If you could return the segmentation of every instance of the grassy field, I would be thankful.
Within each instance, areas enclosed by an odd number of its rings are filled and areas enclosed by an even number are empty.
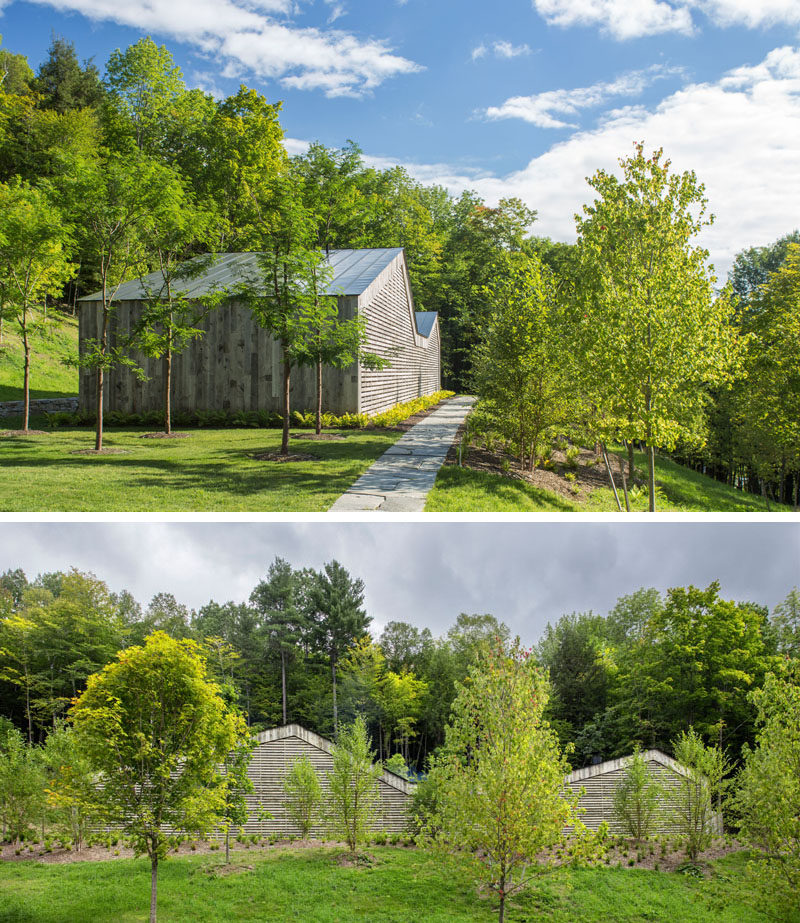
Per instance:
[[[258,461],[252,455],[279,450],[281,433],[275,429],[193,430],[186,439],[143,439],[144,430],[106,430],[104,446],[122,451],[118,454],[84,455],[75,453],[93,448],[93,432],[87,429],[66,429],[35,436],[0,436],[4,475],[0,482],[0,511],[324,511],[402,434],[395,431],[347,431],[344,440],[316,442],[293,437],[289,450],[317,456],[314,460],[291,462]]]
[[[31,367],[31,398],[78,396],[78,369],[64,365],[63,360],[77,357],[78,343],[78,318],[56,313],[47,332],[34,334],[31,339],[32,346]],[[23,399],[23,352],[17,326],[9,322],[3,322],[3,344],[0,348],[0,401],[19,400]]]
[[[375,846],[370,850],[371,864],[355,868],[338,863],[339,849],[241,851],[232,855],[232,869],[221,869],[222,858],[203,856],[170,859],[161,866],[159,880],[159,920],[170,923],[219,923],[223,921],[271,921],[296,920],[335,923],[354,920],[411,923],[424,919],[429,923],[476,923],[496,919],[495,901],[479,895],[464,863],[419,850]],[[713,864],[707,878],[700,879],[675,873],[611,868],[565,869],[541,877],[535,888],[512,899],[507,916],[509,923],[537,920],[558,923],[677,921],[684,923],[767,923],[769,908],[756,909],[745,884],[745,856],[737,853]],[[129,923],[148,919],[149,867],[147,860],[119,860],[51,865],[27,861],[0,864],[0,920],[6,923]]]
[[[425,506],[427,512],[493,512],[497,511],[544,512],[618,512],[611,487],[597,489],[576,498],[569,498],[516,479],[449,465],[441,469]],[[656,457],[657,505],[658,512],[767,512],[762,497],[739,491],[665,458]],[[633,511],[647,512],[648,497],[645,489],[636,491],[631,504]],[[644,470],[646,463],[645,455],[636,453],[636,466]],[[772,503],[771,512],[790,512],[792,508]],[[621,499],[621,484],[617,484]]]

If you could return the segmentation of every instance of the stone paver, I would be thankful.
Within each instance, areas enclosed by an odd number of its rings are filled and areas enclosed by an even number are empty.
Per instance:
[[[380,512],[418,512],[423,510],[427,496],[454,440],[457,431],[475,401],[472,396],[452,398],[416,424],[379,458],[330,508],[331,512],[375,511]]]

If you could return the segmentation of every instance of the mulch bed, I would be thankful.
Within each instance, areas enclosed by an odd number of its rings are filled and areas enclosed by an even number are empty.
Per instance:
[[[299,433],[291,433],[290,438],[299,440],[320,441],[339,441],[347,438],[345,434],[327,433],[318,434],[314,433],[309,434]]]
[[[251,457],[257,460],[267,461],[288,462],[315,461],[320,460],[320,457],[312,454],[302,453],[295,453],[283,454],[275,452],[267,452],[253,455]]]
[[[147,439],[175,439],[188,438],[193,434],[189,433],[177,433],[156,432],[143,434],[140,438]]]
[[[116,448],[110,447],[98,450],[94,449],[73,450],[70,454],[90,456],[97,455],[126,454],[130,451],[122,448]]]
[[[0,433],[0,436],[7,437],[19,436],[50,435],[47,431],[28,429],[17,429],[15,430],[8,430]]]

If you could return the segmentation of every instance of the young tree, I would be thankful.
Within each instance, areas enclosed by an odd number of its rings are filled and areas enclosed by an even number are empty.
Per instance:
[[[299,605],[298,592],[298,576],[284,559],[277,557],[270,566],[266,580],[262,580],[251,593],[250,603],[261,616],[261,627],[265,637],[267,646],[277,652],[280,658],[281,672],[282,713],[283,723],[288,724],[287,689],[287,669],[289,660],[295,656],[300,642],[307,628],[307,621]]]
[[[673,742],[674,758],[686,768],[688,774],[681,777],[678,786],[670,790],[671,805],[678,829],[685,842],[688,857],[693,863],[699,854],[711,844],[715,832],[722,832],[715,829],[714,804],[720,802],[730,783],[726,778],[730,767],[724,754],[718,747],[706,746],[691,725],[688,731],[682,732]]]
[[[795,907],[800,881],[800,668],[795,660],[783,670],[767,676],[763,688],[753,692],[752,699],[758,711],[756,743],[754,748],[747,746],[743,749],[744,767],[738,777],[734,804],[740,819],[741,835],[758,849],[752,867],[763,888],[784,894],[790,906]]]
[[[304,841],[309,838],[311,830],[318,818],[323,798],[322,790],[317,773],[308,757],[304,755],[294,760],[285,778],[283,786],[286,810],[291,819],[301,831],[301,836]]]
[[[41,190],[23,182],[10,186],[0,184],[0,314],[18,323],[23,345],[23,410],[22,433],[29,430],[31,348],[30,337],[32,330],[41,328],[44,322],[36,323],[35,312],[45,304],[47,297],[59,294],[74,271],[69,263],[69,227],[58,210]]]
[[[47,735],[42,754],[42,760],[47,779],[45,790],[52,817],[58,827],[70,837],[79,852],[92,827],[97,821],[97,810],[95,802],[95,777],[88,760],[78,745],[72,728],[61,722]]]
[[[225,837],[225,857],[226,865],[230,865],[230,833],[233,826],[243,827],[247,822],[249,813],[246,795],[254,791],[253,783],[247,771],[255,745],[255,739],[250,736],[244,739],[240,739],[236,745],[227,755],[224,764],[224,803],[221,816]],[[230,694],[235,691],[230,689]]]
[[[189,640],[177,641],[157,631],[140,647],[131,647],[119,653],[117,661],[90,677],[86,689],[70,710],[80,745],[98,776],[96,799],[106,821],[131,836],[136,854],[147,854],[151,864],[150,922],[156,922],[158,864],[168,851],[168,830],[207,832],[215,827],[226,810],[226,779],[220,768],[229,753],[250,736],[242,719],[227,707],[218,686],[208,680],[207,668],[197,644]]]
[[[18,842],[41,817],[45,800],[45,777],[38,749],[26,744],[17,730],[11,730],[0,743],[0,812],[2,816],[4,836]]]
[[[367,632],[371,619],[363,609],[364,597],[364,582],[359,578],[352,579],[347,571],[338,561],[334,560],[324,566],[323,571],[311,575],[307,596],[310,617],[313,621],[312,634],[317,647],[329,657],[332,681],[334,734],[338,736],[338,715],[336,681],[338,663],[343,654],[355,644],[356,640]]]
[[[373,827],[379,801],[378,784],[382,769],[375,761],[375,755],[371,748],[363,718],[358,716],[352,724],[342,726],[332,752],[333,766],[327,776],[329,788],[328,803],[328,815],[332,834],[346,842],[349,850],[354,855]]]
[[[613,794],[613,803],[615,818],[625,831],[639,843],[651,834],[659,809],[659,803],[663,793],[663,789],[650,772],[645,758],[637,745],[631,760]]]
[[[437,805],[431,822],[442,845],[461,850],[474,862],[482,883],[499,898],[499,923],[504,920],[507,898],[521,889],[533,878],[538,855],[561,838],[564,827],[579,823],[576,812],[577,797],[564,792],[564,775],[569,770],[555,733],[542,717],[549,693],[546,677],[517,640],[507,646],[499,643],[481,650],[476,664],[470,669],[468,682],[458,686],[444,745],[430,774],[436,783]]]
[[[584,206],[585,217],[576,216],[583,286],[585,295],[580,331],[585,380],[607,434],[645,441],[648,453],[649,508],[655,512],[655,447],[674,448],[677,442],[702,442],[704,431],[702,412],[710,386],[725,386],[736,370],[739,352],[731,298],[725,293],[715,298],[712,275],[706,267],[707,251],[693,244],[693,238],[714,219],[706,216],[707,199],[693,172],[672,175],[660,149],[647,158],[643,144],[637,144],[634,156],[620,161],[622,180],[600,169],[588,182],[599,196],[591,206]]]
[[[475,370],[478,392],[494,424],[502,434],[516,443],[520,467],[534,470],[543,444],[567,424],[577,401],[573,363],[563,308],[557,295],[555,281],[549,269],[534,255],[510,254],[496,268],[494,279],[486,290],[491,311],[477,356]]]

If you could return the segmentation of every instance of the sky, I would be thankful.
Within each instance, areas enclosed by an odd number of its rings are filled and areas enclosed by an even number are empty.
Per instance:
[[[314,522],[261,523],[189,522],[46,523],[0,522],[0,570],[22,568],[31,580],[37,573],[74,568],[96,574],[114,591],[128,589],[144,606],[158,592],[172,592],[179,602],[196,609],[210,600],[244,602],[277,555],[299,568],[319,568],[335,558],[366,585],[366,607],[377,636],[389,620],[406,621],[442,636],[461,612],[494,614],[529,644],[535,643],[547,623],[575,610],[606,614],[620,597],[643,587],[707,586],[718,579],[723,598],[757,602],[772,609],[800,582],[800,523],[704,522],[676,523],[433,522],[417,523]]]
[[[736,253],[746,247],[767,244],[798,227],[797,206],[800,197],[800,7],[798,0],[502,0],[498,4],[459,0],[0,0],[0,29],[6,49],[26,54],[36,70],[54,33],[73,41],[80,58],[93,58],[102,71],[110,53],[148,34],[171,50],[188,83],[222,97],[244,82],[283,104],[281,119],[291,153],[315,139],[333,147],[355,139],[373,165],[403,164],[418,179],[442,184],[455,193],[472,187],[492,205],[505,196],[518,196],[539,213],[534,232],[568,242],[574,239],[574,214],[593,197],[585,179],[600,168],[613,170],[639,140],[651,151],[662,146],[676,170],[694,170],[704,184],[716,222],[702,237],[723,280]]]

